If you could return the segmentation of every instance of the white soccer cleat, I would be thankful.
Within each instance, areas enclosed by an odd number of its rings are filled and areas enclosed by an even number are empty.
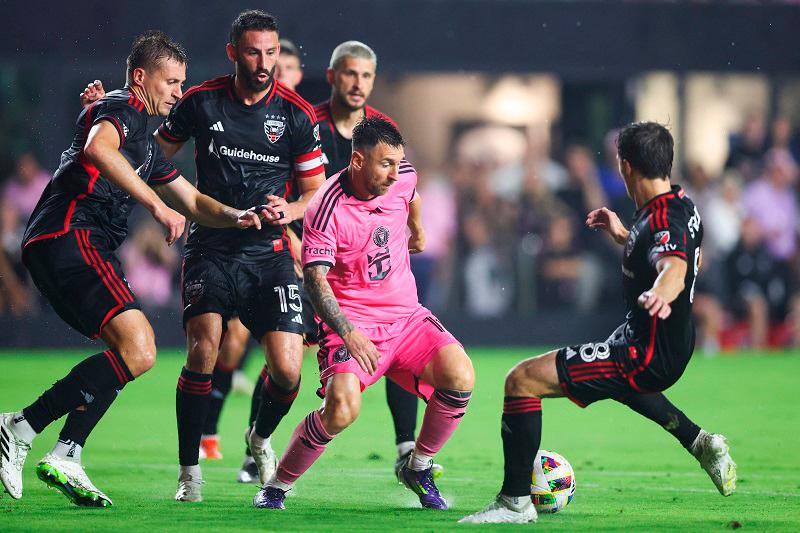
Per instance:
[[[240,483],[255,483],[259,482],[258,468],[255,462],[251,456],[246,456],[244,461],[237,475],[237,481]]]
[[[691,453],[697,458],[702,468],[708,473],[721,495],[730,496],[736,490],[737,466],[729,454],[729,446],[725,437],[718,434],[712,434],[702,430],[691,447]]]
[[[175,497],[175,501],[192,502],[203,502],[201,487],[204,482],[202,479],[197,479],[189,475],[181,475],[178,482],[178,486]]]
[[[38,477],[49,486],[60,491],[75,505],[89,507],[107,507],[113,505],[111,499],[96,487],[85,472],[81,464],[58,457],[49,453],[38,463],[36,470]]]
[[[271,446],[269,438],[263,440],[263,445],[259,447],[254,445],[253,434],[256,432],[254,427],[248,434],[248,444],[254,461],[258,469],[259,481],[262,487],[271,479],[277,470],[278,460],[277,456]]]
[[[22,470],[28,453],[31,448],[30,444],[17,437],[11,428],[14,413],[2,413],[0,417],[0,479],[6,491],[13,499],[21,499],[23,490]]]
[[[231,392],[235,394],[248,397],[252,396],[255,384],[245,373],[240,370],[235,370],[232,375]]]
[[[538,516],[535,508],[529,497],[525,498],[526,502],[521,502],[521,510],[514,510],[500,493],[496,498],[480,511],[462,518],[459,523],[479,524],[494,523],[508,523],[519,524],[536,522]]]

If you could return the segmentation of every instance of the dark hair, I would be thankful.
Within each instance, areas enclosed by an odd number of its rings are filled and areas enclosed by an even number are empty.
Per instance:
[[[277,20],[270,14],[260,10],[247,10],[242,12],[237,16],[232,25],[230,35],[230,43],[236,46],[244,32],[252,30],[257,31],[267,31],[278,32]]]
[[[352,139],[353,149],[366,148],[371,149],[381,143],[394,147],[404,146],[405,142],[397,128],[390,122],[382,118],[376,117],[371,118],[364,118],[356,124],[353,130]]]
[[[280,39],[279,42],[281,47],[280,54],[282,55],[286,55],[300,58],[300,52],[296,45],[291,41],[287,39]]]
[[[625,160],[644,177],[651,179],[670,177],[673,159],[673,150],[674,142],[672,136],[665,126],[654,122],[637,122],[628,125],[621,130],[617,139],[617,145],[618,155],[621,160]]]
[[[149,30],[137,37],[132,46],[131,51],[127,59],[127,70],[126,77],[129,84],[132,80],[133,71],[137,68],[148,70],[157,66],[160,61],[167,59],[173,59],[183,64],[187,64],[188,58],[185,49],[178,43],[170,39],[164,32],[156,30]]]

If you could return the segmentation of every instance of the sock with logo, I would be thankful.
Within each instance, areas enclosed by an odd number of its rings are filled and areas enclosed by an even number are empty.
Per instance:
[[[541,399],[532,397],[505,396],[501,424],[501,435],[503,443],[504,465],[504,477],[501,494],[512,498],[525,496],[529,500],[534,461],[540,445],[542,422]]]
[[[687,450],[691,451],[691,446],[702,429],[692,421],[680,410],[674,405],[661,393],[653,393],[651,394],[637,394],[618,400],[643,416],[657,423],[674,436]]]
[[[284,490],[292,486],[297,479],[318,459],[334,436],[328,433],[321,421],[321,417],[319,411],[312,411],[296,428],[280,460],[274,479],[279,482],[278,486]]]
[[[425,412],[421,429],[409,462],[410,468],[414,470],[423,470],[430,467],[430,463],[433,457],[444,445],[451,436],[462,420],[471,396],[471,391],[464,391],[437,389],[428,403]]]
[[[134,379],[131,373],[120,354],[113,349],[93,355],[84,360],[74,367],[67,376],[58,381],[34,402],[23,410],[24,417],[37,434],[50,424],[81,405],[89,405],[99,396],[105,392],[120,389],[128,382]]]

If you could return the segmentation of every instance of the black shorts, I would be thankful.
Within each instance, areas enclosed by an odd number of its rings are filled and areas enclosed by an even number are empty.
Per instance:
[[[141,308],[126,279],[119,261],[108,245],[108,241],[103,232],[95,229],[81,228],[71,230],[65,234],[52,238],[29,243],[23,250],[22,259],[34,283],[60,317],[72,327],[87,337],[94,339],[100,335],[105,324],[123,311]]]
[[[183,323],[185,327],[188,320],[195,316],[207,313],[221,314],[224,326],[230,318],[237,316],[258,342],[266,333],[272,331],[284,331],[302,335],[304,330],[303,311],[299,285],[293,266],[293,260],[289,254],[280,254],[258,263],[247,263],[226,259],[212,255],[193,254],[185,257],[182,272]]]
[[[560,386],[565,395],[577,405],[584,407],[598,400],[609,399],[621,400],[633,394],[657,392],[666,390],[681,377],[686,364],[679,364],[673,369],[665,372],[662,358],[666,356],[660,353],[656,344],[644,345],[628,342],[624,333],[626,324],[622,324],[605,342],[589,343],[564,347],[557,351],[556,364]]]

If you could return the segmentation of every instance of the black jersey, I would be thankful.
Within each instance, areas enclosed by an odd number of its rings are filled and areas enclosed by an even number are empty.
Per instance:
[[[622,267],[624,291],[627,309],[625,336],[630,344],[642,347],[645,353],[639,354],[639,359],[644,368],[651,363],[654,351],[660,355],[653,362],[665,368],[654,369],[658,374],[667,375],[673,366],[683,368],[690,357],[694,348],[695,332],[691,316],[695,280],[699,267],[703,229],[698,209],[679,186],[673,186],[671,192],[656,196],[636,212],[625,247]],[[672,312],[665,321],[650,316],[648,311],[639,307],[636,301],[640,295],[651,288],[657,276],[656,265],[659,259],[670,255],[677,256],[687,261],[685,288],[671,304]]]
[[[267,195],[290,197],[293,176],[300,180],[321,173],[323,169],[319,144],[319,131],[312,106],[297,94],[276,81],[264,99],[252,105],[246,105],[237,98],[234,91],[234,76],[230,75],[208,81],[187,91],[159,129],[159,134],[168,142],[183,142],[193,137],[195,141],[195,156],[197,171],[197,188],[202,192],[229,206],[244,209],[265,203]],[[258,260],[275,253],[289,253],[288,239],[282,226],[264,225],[260,231],[253,228],[242,230],[233,228],[219,229],[203,227],[192,223],[185,253],[214,253],[238,260]]]
[[[89,228],[106,234],[111,250],[116,249],[127,236],[127,219],[135,202],[128,193],[105,179],[85,155],[84,148],[91,127],[104,119],[114,125],[120,137],[120,151],[142,179],[152,186],[169,183],[178,177],[177,171],[165,157],[148,126],[148,116],[144,104],[127,88],[113,91],[81,112],[75,126],[75,134],[71,146],[62,153],[60,165],[53,178],[44,191],[28,223],[23,241],[24,245],[34,241],[60,236],[75,228]]]
[[[317,104],[314,108],[319,123],[322,154],[326,177],[330,177],[342,170],[350,164],[352,149],[352,139],[343,137],[335,127],[331,113],[330,100]],[[369,118],[378,117],[386,120],[396,126],[393,120],[383,113],[365,104],[364,109],[364,117]]]

